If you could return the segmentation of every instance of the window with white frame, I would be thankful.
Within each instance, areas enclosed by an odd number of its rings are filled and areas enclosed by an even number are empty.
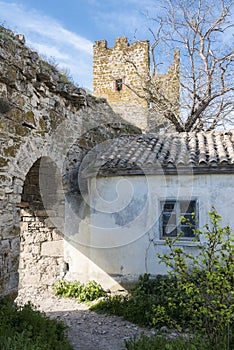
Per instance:
[[[194,230],[197,226],[197,200],[175,200],[166,200],[161,203],[161,238],[172,237],[176,237],[180,232],[184,232],[181,238],[189,239],[194,237]],[[181,217],[184,217],[186,220],[181,221]]]

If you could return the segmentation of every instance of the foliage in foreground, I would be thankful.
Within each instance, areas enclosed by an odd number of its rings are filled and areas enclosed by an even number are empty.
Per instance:
[[[34,310],[31,304],[27,304],[22,307],[17,306],[9,298],[5,298],[0,301],[0,346],[1,350],[72,350],[72,348],[65,336],[66,327],[63,322],[49,319],[44,313]]]
[[[221,227],[219,223],[221,219],[214,207],[209,213],[210,219],[210,225],[206,224],[203,231],[199,230],[195,230],[196,238],[198,242],[198,254],[194,255],[187,253],[182,249],[173,245],[181,238],[179,236],[172,240],[168,239],[167,244],[170,249],[170,253],[161,256],[161,261],[171,268],[170,275],[177,280],[177,288],[183,297],[179,297],[176,301],[181,308],[185,309],[187,314],[190,315],[190,324],[193,329],[203,331],[206,336],[214,348],[220,349],[220,342],[229,349],[230,335],[230,328],[234,322],[234,240],[229,226]]]
[[[139,339],[134,338],[129,340],[125,340],[126,349],[129,350],[186,350],[210,350],[209,345],[206,341],[199,337],[194,337],[193,339],[180,336],[171,339],[161,335],[157,335],[149,338],[143,334]]]
[[[120,316],[129,321],[142,326],[152,327],[154,326],[159,327],[163,326],[168,322],[165,322],[165,318],[162,313],[155,315],[155,310],[156,306],[161,307],[162,310],[167,307],[168,300],[174,299],[176,292],[176,281],[169,278],[170,277],[158,275],[155,279],[151,279],[149,274],[145,274],[144,276],[140,276],[139,281],[130,294],[124,295],[107,296],[91,306],[91,310],[98,312],[112,314]],[[174,307],[173,310],[168,310],[169,312],[170,318],[175,317],[179,319],[181,316],[181,310],[176,310]],[[183,319],[186,321],[187,316],[183,314]]]
[[[101,285],[94,281],[89,281],[88,283],[84,284],[78,281],[73,281],[71,282],[63,280],[59,280],[54,286],[54,291],[55,295],[62,297],[69,297],[78,299],[81,302],[89,302],[99,298],[102,297],[106,296],[106,293],[101,286]]]
[[[168,276],[157,276],[154,280],[148,275],[142,276],[130,295],[124,296],[119,295],[105,298],[92,307],[93,311],[106,312],[121,316],[130,321],[141,325],[159,327],[164,325],[181,330],[189,328],[193,334],[198,333],[205,339],[209,345],[208,349],[217,350],[234,349],[234,243],[229,226],[221,227],[219,223],[221,219],[214,208],[209,214],[211,223],[204,226],[204,231],[199,230],[195,232],[198,245],[198,254],[194,256],[185,252],[180,248],[174,245],[180,237],[166,242],[170,249],[169,253],[159,257],[172,270]],[[168,346],[161,349],[170,349]]]

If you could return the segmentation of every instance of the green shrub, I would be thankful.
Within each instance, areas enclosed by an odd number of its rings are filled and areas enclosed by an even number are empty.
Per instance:
[[[129,294],[124,296],[122,295],[109,296],[99,301],[90,307],[93,311],[118,315],[129,321],[144,326],[153,327],[160,327],[165,325],[173,327],[179,327],[175,321],[177,318],[181,322],[186,325],[189,317],[176,303],[177,293],[176,279],[173,279],[168,276],[157,275],[156,278],[151,278],[149,274],[144,275],[139,277],[139,281]]]
[[[137,285],[132,291],[132,293],[127,295],[122,295],[108,296],[91,306],[91,310],[98,312],[105,313],[113,314],[124,317],[127,320],[140,325],[152,326],[152,318],[154,315],[152,311],[154,306],[158,301],[158,295],[152,294],[150,289],[154,283],[153,281],[150,281],[150,275],[145,275],[140,277],[139,283]],[[160,280],[163,281],[163,279]],[[156,286],[153,287],[156,288]]]
[[[22,307],[18,307],[17,305],[13,304],[11,300],[7,298],[3,298],[0,303],[0,346],[1,350],[68,350],[72,350],[72,348],[65,336],[66,327],[63,322],[49,319],[44,313],[34,310],[31,304],[27,304]]]
[[[106,293],[101,286],[101,285],[94,281],[90,281],[86,284],[85,285],[78,281],[73,281],[71,282],[63,280],[59,280],[54,286],[54,291],[55,295],[62,297],[68,297],[75,298],[82,302],[87,302],[95,300],[101,297],[106,296]]]
[[[146,325],[150,326],[150,311],[153,305],[152,298],[148,297],[143,298],[142,295],[133,297],[130,295],[126,296],[120,295],[113,296],[113,297],[109,296],[97,302],[96,304],[92,305],[90,309],[97,312],[106,313],[112,314],[124,317],[127,320],[131,322],[136,323],[140,325]]]
[[[129,340],[126,340],[125,343],[127,350],[211,350],[208,343],[204,339],[197,337],[187,339],[180,336],[173,339],[167,338],[161,335],[157,335],[153,337],[148,337],[143,334],[139,339],[134,338]]]
[[[195,230],[196,238],[198,242],[198,254],[194,255],[188,254],[182,249],[173,245],[180,239],[180,235],[174,239],[167,239],[167,244],[170,249],[169,253],[158,257],[170,268],[170,275],[177,278],[177,297],[172,306],[173,308],[177,302],[181,309],[184,309],[186,314],[190,316],[190,327],[194,330],[203,331],[207,338],[208,338],[214,349],[230,349],[231,339],[234,320],[234,240],[229,226],[221,227],[219,223],[221,219],[214,207],[209,214],[211,223],[204,226],[204,231],[199,230]]]

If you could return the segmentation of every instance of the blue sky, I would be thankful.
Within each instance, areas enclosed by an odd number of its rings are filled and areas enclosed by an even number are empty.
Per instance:
[[[0,24],[14,31],[15,34],[20,33],[25,35],[26,41],[26,45],[44,55],[52,62],[57,63],[59,68],[67,70],[70,75],[79,86],[92,89],[92,49],[93,44],[96,40],[107,39],[109,47],[113,45],[115,38],[124,35],[128,37],[130,43],[136,40],[141,40],[150,39],[148,28],[152,26],[146,16],[148,10],[156,16],[160,6],[160,0],[127,0],[123,1],[117,0],[9,0],[0,1]]]

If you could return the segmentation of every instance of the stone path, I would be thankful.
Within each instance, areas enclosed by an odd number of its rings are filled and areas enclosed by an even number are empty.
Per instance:
[[[18,298],[16,299],[17,303],[22,304],[26,303],[29,301],[38,309],[45,312],[49,317],[62,320],[68,325],[68,338],[74,349],[75,350],[126,350],[125,343],[125,339],[129,339],[135,335],[138,336],[143,332],[147,335],[153,335],[155,331],[141,328],[116,316],[112,316],[103,314],[98,314],[89,310],[85,304],[79,303],[72,299],[59,298],[48,292],[32,289],[19,290]]]

